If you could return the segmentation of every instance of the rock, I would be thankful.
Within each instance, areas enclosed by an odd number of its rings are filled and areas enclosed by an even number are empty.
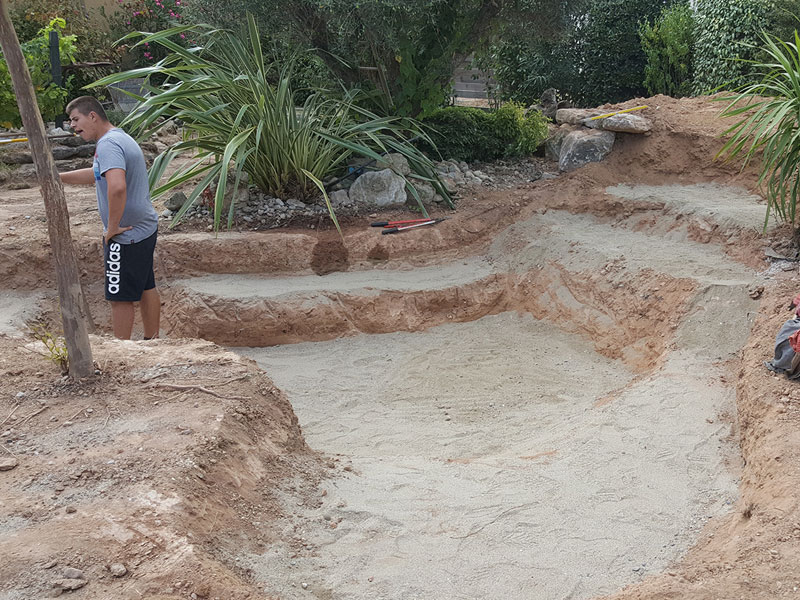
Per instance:
[[[119,563],[115,563],[109,566],[109,570],[114,577],[122,577],[128,573],[127,568],[123,564]]]
[[[588,109],[581,109],[568,108],[557,110],[555,116],[555,122],[559,124],[582,125],[584,120],[602,114],[596,110]]]
[[[288,199],[285,203],[287,207],[291,210],[295,211],[299,211],[306,210],[307,206],[304,202],[294,199]]]
[[[340,189],[333,192],[329,194],[329,198],[332,205],[335,208],[341,207],[350,203],[350,200],[348,190],[344,189]]]
[[[8,471],[14,469],[19,464],[16,458],[12,456],[4,456],[0,458],[0,471]]]
[[[96,150],[96,145],[92,143],[86,143],[83,145],[79,146],[77,150],[76,157],[83,158],[93,158]]]
[[[63,171],[80,169],[85,168],[91,168],[93,163],[93,158],[82,158],[76,157],[76,158],[65,160],[56,160],[56,164],[58,171]]]
[[[87,581],[83,579],[76,579],[64,578],[53,581],[52,586],[57,590],[76,590],[81,588],[86,585]]]
[[[173,215],[173,211],[169,210],[170,209],[165,209],[160,213],[160,217],[166,219],[171,219]]]
[[[181,208],[188,198],[186,196],[183,192],[176,192],[167,199],[165,203],[165,207],[166,209],[174,212],[179,210]]]
[[[404,176],[411,174],[411,170],[406,157],[398,153],[391,153],[381,158],[381,160],[377,161],[375,165],[376,170],[392,169],[395,172]]]
[[[405,179],[389,169],[385,169],[380,171],[366,172],[357,179],[350,188],[349,195],[351,202],[358,205],[383,207],[402,204],[406,201]]]
[[[81,146],[90,145],[95,146],[92,142],[85,141],[79,136],[75,135],[67,138],[63,138],[56,140],[57,144],[61,146],[77,147]]]
[[[33,162],[31,153],[29,151],[21,150],[8,150],[0,153],[0,162],[7,164],[30,164]]]
[[[457,184],[452,178],[448,177],[441,177],[441,180],[444,186],[450,194],[456,193],[457,189]]]
[[[615,140],[615,134],[609,131],[595,130],[578,130],[570,133],[564,138],[559,155],[559,170],[564,171],[571,171],[591,162],[600,162],[611,150]]]
[[[154,155],[158,154],[158,148],[154,142],[140,142],[139,145],[143,152],[144,153],[149,153]]]
[[[545,172],[543,172],[540,178],[543,180],[548,180],[557,178],[559,176],[555,173]]]
[[[558,109],[558,105],[557,90],[553,88],[547,88],[542,94],[539,104],[532,107],[531,108],[539,111],[546,117],[550,119],[554,118]]]
[[[427,204],[434,201],[437,194],[433,186],[426,182],[418,181],[411,181],[418,194],[423,204]],[[417,201],[409,189],[407,190],[406,203],[413,206],[418,206]]]
[[[576,130],[573,126],[567,125],[563,125],[560,127],[552,127],[548,138],[545,143],[545,157],[549,160],[558,161],[560,156],[562,146],[564,140],[569,133]]]
[[[56,146],[51,149],[54,160],[63,160],[72,158],[78,155],[80,149],[76,147]]]
[[[649,132],[652,128],[652,123],[646,118],[639,115],[631,114],[619,114],[601,119],[586,122],[587,127],[608,131],[643,134]]]
[[[65,567],[62,573],[62,576],[67,579],[85,579],[83,572],[79,569],[74,568],[70,567]]]
[[[76,507],[70,505],[65,508],[65,512],[68,514],[73,514],[77,511]]]

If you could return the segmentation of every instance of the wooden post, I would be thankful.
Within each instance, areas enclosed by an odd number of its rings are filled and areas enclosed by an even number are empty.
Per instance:
[[[74,377],[84,377],[93,373],[93,364],[84,311],[85,304],[79,278],[78,264],[70,232],[68,212],[63,188],[46,138],[44,126],[36,101],[30,74],[24,59],[19,42],[8,12],[8,0],[0,0],[0,46],[8,66],[20,113],[30,146],[45,207],[50,241],[54,256],[64,333],[69,356],[69,373]]]

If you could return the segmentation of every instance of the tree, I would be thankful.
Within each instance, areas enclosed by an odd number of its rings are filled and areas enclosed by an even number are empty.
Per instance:
[[[704,0],[696,7],[696,39],[694,51],[694,83],[693,90],[695,94],[704,94],[723,86],[729,89],[739,86],[754,69],[748,61],[755,59],[759,50],[761,31],[769,27],[769,0]]]
[[[677,97],[689,95],[691,91],[692,52],[694,43],[694,19],[693,12],[688,2],[676,4],[665,10],[652,25],[647,21],[640,26],[640,34],[642,46],[647,59],[644,84],[649,94],[664,94]]]
[[[617,102],[646,94],[643,83],[646,58],[641,46],[639,35],[639,22],[657,17],[662,9],[673,4],[676,0],[592,0],[578,23],[573,35],[573,46],[576,50],[579,84],[573,92],[583,104],[592,106],[608,102]]]
[[[231,16],[250,11],[255,15],[261,30],[315,52],[337,78],[349,86],[360,85],[370,87],[380,93],[385,111],[406,116],[421,116],[440,106],[447,96],[450,79],[455,67],[492,28],[501,12],[513,0],[370,0],[302,0],[278,1],[232,0],[221,7],[219,0],[198,0],[192,4],[196,20],[232,27]]]
[[[46,210],[50,241],[54,256],[65,339],[69,355],[69,372],[74,377],[84,377],[92,374],[93,366],[91,348],[89,343],[84,300],[79,278],[78,266],[70,232],[68,213],[63,189],[45,135],[44,125],[38,109],[31,79],[17,36],[10,19],[6,0],[0,0],[0,45],[8,66],[22,119],[29,142]]]

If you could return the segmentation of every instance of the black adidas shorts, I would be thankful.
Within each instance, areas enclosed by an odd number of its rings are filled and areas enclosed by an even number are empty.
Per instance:
[[[153,256],[156,243],[157,231],[150,236],[142,241],[130,244],[121,244],[112,238],[109,244],[103,244],[104,250],[104,280],[105,298],[110,301],[136,302],[140,300],[143,291],[155,288],[155,282],[153,268]]]

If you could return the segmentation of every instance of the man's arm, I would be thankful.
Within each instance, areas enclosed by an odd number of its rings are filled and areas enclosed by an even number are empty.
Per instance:
[[[125,170],[118,168],[108,169],[104,174],[107,183],[108,201],[109,206],[108,227],[105,238],[107,243],[115,236],[121,233],[132,229],[132,226],[124,227],[120,227],[120,222],[124,212],[127,198],[127,191],[125,175]]]
[[[94,183],[94,176],[92,168],[87,168],[60,173],[59,173],[62,183],[69,184],[90,184]]]

